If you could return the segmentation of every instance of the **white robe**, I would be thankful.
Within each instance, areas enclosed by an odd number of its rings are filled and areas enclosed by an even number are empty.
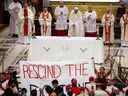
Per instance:
[[[87,85],[86,83],[86,88],[90,91],[92,91],[92,85],[94,89],[93,89],[95,92],[96,88],[96,84],[94,83],[88,83]]]
[[[30,5],[29,7],[34,15],[35,17],[36,13],[36,10],[34,6]]]
[[[125,13],[121,18],[120,20],[121,28],[121,40],[122,40],[121,44],[124,46],[125,45],[126,46],[127,45],[128,47],[128,18]],[[124,24],[124,23],[126,19],[127,24]]]
[[[74,10],[72,10],[69,16],[69,25],[68,36],[77,36],[84,37],[84,27],[83,23],[82,14],[79,10],[76,15],[74,12]]]
[[[34,16],[35,19],[36,11],[35,6],[30,5],[29,7],[31,10]],[[34,34],[35,32],[35,24],[33,24],[33,30],[32,30]]]
[[[13,2],[9,5],[8,10],[9,8],[10,18],[10,23],[9,28],[10,34],[16,34],[18,31],[18,14],[22,8],[21,4],[18,2],[17,3]]]
[[[57,30],[67,30],[68,26],[67,22],[68,16],[68,12],[69,14],[68,9],[66,6],[61,7],[59,6],[55,8],[55,13],[54,13],[56,17],[56,21],[55,28]],[[62,13],[62,14],[61,15],[61,13]]]
[[[39,22],[41,26],[41,35],[44,36],[51,36],[51,25],[52,17],[50,13],[48,11],[48,15],[49,15],[47,19],[46,18],[46,22],[43,17],[43,11],[40,15],[39,20]],[[47,26],[47,30],[46,35],[45,32],[43,32],[44,30],[43,29],[43,25],[44,27]]]
[[[118,96],[126,96],[125,93],[120,91],[119,94],[115,95]]]
[[[4,93],[4,91],[1,87],[0,89],[0,96],[2,96]]]
[[[99,89],[95,91],[95,96],[110,96],[104,91]]]
[[[102,18],[102,24],[103,24],[103,40],[104,40],[104,42],[106,42],[106,43],[113,43],[114,42],[114,15],[113,14],[104,14]],[[109,40],[110,40],[110,42],[107,40],[107,38],[106,38],[106,28],[109,28],[110,25],[110,37],[109,37],[110,38]],[[107,21],[106,19],[108,19]],[[105,28],[105,27],[107,27]],[[108,27],[107,26],[108,26]],[[106,40],[107,40],[107,41]]]
[[[86,11],[83,16],[84,21],[86,22],[85,25],[85,32],[96,32],[96,20],[97,16],[95,11],[90,12]]]
[[[19,17],[20,31],[20,37],[24,40],[20,40],[24,42],[22,43],[26,43],[30,42],[30,38],[32,34],[32,29],[34,22],[33,23],[34,16],[32,12],[29,7],[27,8],[28,12],[28,36],[24,36],[24,27],[23,29],[25,17],[24,16],[24,8],[22,8],[22,9],[19,13]]]
[[[112,92],[112,90],[114,90],[118,91],[118,87],[117,89],[114,85],[109,85],[111,86],[107,86],[106,91],[109,92],[110,95]]]

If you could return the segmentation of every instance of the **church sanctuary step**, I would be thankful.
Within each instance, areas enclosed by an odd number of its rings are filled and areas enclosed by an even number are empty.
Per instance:
[[[4,70],[3,68],[4,71],[7,70],[8,67],[12,65],[15,65],[15,63],[18,58],[18,56],[19,56],[23,53],[21,52],[25,52],[24,51],[27,47],[24,45],[16,44],[14,49],[13,47],[13,49],[11,52],[10,51],[8,55],[8,51],[9,49],[7,50],[7,54],[5,54],[6,56],[5,55],[6,58],[4,60]],[[0,65],[0,71],[2,71],[2,65]]]

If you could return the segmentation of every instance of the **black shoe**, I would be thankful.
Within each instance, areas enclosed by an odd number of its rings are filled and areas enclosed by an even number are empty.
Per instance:
[[[13,34],[12,37],[13,38],[18,38],[18,35],[17,34]]]

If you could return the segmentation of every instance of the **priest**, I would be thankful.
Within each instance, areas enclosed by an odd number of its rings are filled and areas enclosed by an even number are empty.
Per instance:
[[[13,37],[17,35],[17,33],[18,29],[17,31],[18,27],[17,25],[18,23],[18,14],[19,12],[22,8],[21,4],[17,1],[19,0],[13,0],[13,2],[9,5],[8,9],[9,9],[10,16],[10,20],[9,31],[10,31],[9,35]]]
[[[52,17],[50,13],[50,11],[49,13],[47,8],[44,8],[43,12],[41,12],[39,19],[39,20],[41,27],[41,35],[44,36],[51,36],[51,25]]]
[[[60,1],[60,5],[55,8],[55,13],[54,13],[56,18],[55,29],[56,35],[59,36],[66,36],[67,34],[68,22],[67,24],[68,15],[69,11],[68,13],[68,8],[65,6],[63,1]]]
[[[88,37],[96,37],[97,36],[96,27],[96,19],[97,17],[96,12],[91,8],[93,7],[88,7],[88,11],[85,12],[83,16],[85,27],[85,36]]]
[[[105,14],[104,14],[102,18],[103,30],[103,37],[104,43],[114,43],[114,15],[112,14],[112,10],[110,9],[109,8]]]
[[[32,34],[32,29],[34,22],[33,23],[34,15],[30,9],[27,2],[25,2],[24,6],[20,12],[19,13],[19,19],[20,23],[19,21],[20,25],[20,35],[21,33],[20,37],[24,40],[20,40],[24,42],[21,43],[28,44],[30,43],[30,39]]]
[[[128,46],[128,10],[127,8],[125,14],[121,17],[120,21],[121,27],[121,39],[122,43],[121,41],[122,46]]]
[[[80,10],[79,11],[78,7],[74,7],[74,8],[71,12],[69,16],[69,25],[68,36],[74,36],[83,37],[84,35],[84,27],[83,23],[82,14]]]

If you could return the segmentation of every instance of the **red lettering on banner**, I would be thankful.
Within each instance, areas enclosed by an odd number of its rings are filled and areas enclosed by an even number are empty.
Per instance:
[[[82,72],[81,68],[82,70],[81,65],[81,63],[78,67],[78,65],[75,65],[75,76],[78,76],[78,74],[81,75],[81,70]]]
[[[64,66],[68,67],[67,71],[68,71],[69,76],[85,76],[89,74],[86,74],[87,67],[86,69],[85,66],[87,64],[78,64],[80,65],[74,64],[68,64]]]
[[[63,66],[64,65],[60,66],[62,65],[58,66],[60,65],[49,65],[51,66],[47,65],[40,65],[42,64],[38,65],[34,64],[23,65],[23,72],[24,78],[35,79],[48,79],[57,78],[61,77],[62,74],[62,76],[66,73],[62,73],[62,70],[66,70],[64,71],[67,72],[67,76],[85,76],[89,75],[87,73],[86,63],[82,63],[84,64],[67,64]],[[64,68],[65,66],[66,68],[66,69]]]
[[[52,66],[44,65],[39,64],[41,65],[32,64],[28,64],[30,65],[23,65],[23,72],[24,78],[35,79],[44,79],[55,78],[59,78],[61,75],[61,67],[58,65],[50,65]]]
[[[36,79],[39,77],[38,65],[33,65],[33,70],[35,74],[35,77],[32,77]]]
[[[75,65],[73,64],[66,64],[65,66],[69,67],[68,68],[69,76],[72,76],[72,70]]]
[[[29,72],[31,80],[33,78],[34,79],[35,77],[35,79],[39,77],[37,76],[36,75],[36,70],[34,70],[34,67],[38,66],[34,64],[30,64],[32,65],[29,65]]]
[[[52,67],[54,66],[48,66],[47,64],[47,77],[49,77],[50,79],[50,75],[52,79],[53,77],[54,79],[55,69]]]
[[[24,77],[25,79],[27,74],[30,79],[29,67],[28,65],[23,65],[23,71]]]
[[[59,78],[61,75],[61,69],[59,65],[54,65],[55,72],[54,77],[55,78]]]
[[[45,79],[46,77],[46,66],[44,65],[38,65],[39,78],[40,79]]]
[[[81,63],[82,68],[82,72],[81,75],[84,76],[88,75],[86,71],[87,71],[87,68],[85,68],[86,63],[82,64]]]
[[[50,78],[50,77],[53,78],[59,78],[61,74],[61,70],[60,66],[56,65],[50,65],[52,66],[47,66],[47,77]]]

